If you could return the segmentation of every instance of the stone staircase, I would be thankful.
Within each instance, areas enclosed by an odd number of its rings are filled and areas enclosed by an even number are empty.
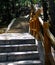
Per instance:
[[[34,37],[31,36],[30,34],[26,33],[22,36],[22,38],[18,38],[18,36],[16,36],[16,39],[14,39],[15,37],[13,36],[14,38],[12,38],[12,34],[10,38],[9,39],[7,39],[9,37],[9,35],[3,34],[2,36],[0,36],[1,40],[0,40],[0,65],[42,65],[42,62],[40,60],[39,52],[38,53],[37,44],[36,43]],[[3,38],[5,36],[6,39]],[[12,39],[10,39],[11,37]],[[10,33],[11,34],[11,33]],[[17,34],[16,34],[17,35]],[[20,35],[21,36],[21,35]],[[3,37],[2,36],[3,36]],[[26,36],[26,37],[25,36]],[[2,38],[1,38],[2,37]]]

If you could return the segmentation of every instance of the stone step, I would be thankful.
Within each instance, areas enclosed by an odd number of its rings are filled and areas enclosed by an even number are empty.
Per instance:
[[[14,39],[12,40],[0,40],[0,45],[14,45],[25,44],[35,44],[35,39]]]
[[[13,45],[26,44],[35,44],[35,39],[31,34],[27,33],[3,33],[5,34],[0,34],[0,45]]]
[[[13,52],[24,52],[27,51],[25,52],[30,51],[37,51],[37,45],[35,44],[25,44],[23,45],[0,45],[0,53]]]
[[[9,62],[13,61],[26,60],[35,60],[39,59],[39,55],[38,51],[34,51],[30,52],[31,51],[27,52],[18,52],[6,53],[0,53],[0,62],[7,62],[5,61]]]
[[[8,62],[0,63],[0,65],[42,65],[41,61],[39,60],[28,60],[26,61],[25,59],[24,61],[20,61],[14,62]]]

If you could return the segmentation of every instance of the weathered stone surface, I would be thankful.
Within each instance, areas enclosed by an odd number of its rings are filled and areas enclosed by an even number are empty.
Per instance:
[[[31,52],[19,52],[7,53],[0,53],[0,62],[6,62],[4,61],[9,62],[14,61],[18,61],[21,60],[19,61],[26,60],[38,60],[39,58],[39,53],[35,51],[36,52],[33,51]]]
[[[21,61],[13,62],[9,62],[5,63],[7,62],[3,63],[0,63],[0,65],[42,65],[41,61],[37,60],[32,61],[34,60],[29,60],[27,61]]]
[[[10,40],[23,39],[34,39],[34,38],[31,34],[27,33],[2,33],[4,34],[0,34],[0,40]]]
[[[6,45],[6,44],[9,45],[9,44],[13,45],[18,44],[16,45],[21,44],[35,44],[35,40],[33,36],[28,33],[3,33],[5,34],[0,34],[0,45],[3,45],[1,44]]]
[[[37,49],[37,45],[38,41],[36,44],[35,38],[31,35],[28,33],[20,33],[22,34],[18,33],[5,33],[1,35],[0,36],[1,40],[0,38],[0,65],[42,65],[41,61],[40,63],[39,53]]]
[[[13,52],[24,52],[27,51],[25,52],[30,51],[37,51],[37,46],[35,44],[31,45],[29,44],[25,44],[27,45],[0,45],[0,53]]]

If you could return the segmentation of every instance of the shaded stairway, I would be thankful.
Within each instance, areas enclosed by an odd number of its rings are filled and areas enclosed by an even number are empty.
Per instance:
[[[39,52],[38,52],[37,45],[33,36],[32,36],[29,33],[22,33],[22,34],[18,34],[18,33],[16,33],[17,36],[13,36],[13,34],[15,35],[15,33],[12,34],[12,33],[8,33],[7,35],[6,33],[0,36],[1,37],[1,40],[0,40],[0,65],[42,65],[41,61],[40,60]],[[8,36],[11,35],[11,37]],[[6,37],[4,38],[4,36]],[[22,36],[22,38],[20,38]],[[18,36],[18,35],[20,35]],[[7,39],[7,38],[9,38]],[[20,37],[19,36],[20,36]]]

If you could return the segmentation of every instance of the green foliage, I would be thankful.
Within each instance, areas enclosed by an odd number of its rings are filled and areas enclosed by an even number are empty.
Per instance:
[[[38,1],[39,0],[33,0],[33,2],[35,5]]]
[[[25,2],[30,2],[28,3],[32,2],[30,3],[35,4],[39,2],[41,0],[20,0],[21,5],[25,5]]]
[[[54,0],[54,4],[55,2],[55,0]]]

